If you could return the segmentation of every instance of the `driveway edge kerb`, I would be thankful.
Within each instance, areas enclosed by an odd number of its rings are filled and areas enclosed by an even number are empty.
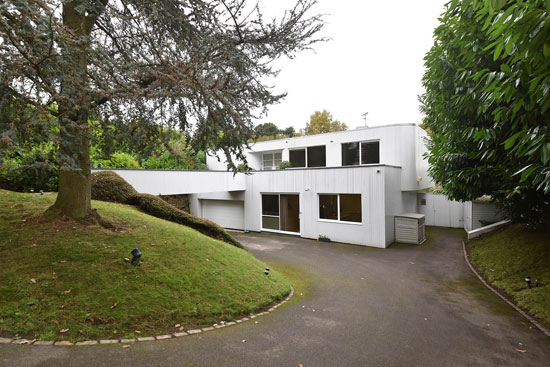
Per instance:
[[[123,344],[128,344],[138,342],[163,340],[181,337],[205,332],[225,327],[241,324],[257,317],[263,316],[272,312],[280,306],[289,301],[294,296],[294,289],[291,285],[290,289],[290,293],[280,302],[272,306],[266,311],[255,314],[251,314],[238,320],[227,322],[222,322],[219,324],[215,324],[211,327],[207,327],[200,329],[194,329],[185,331],[175,332],[171,334],[163,334],[155,336],[140,337],[132,339],[121,338],[117,339],[85,340],[87,341],[74,342],[68,341],[45,341],[35,340],[6,338],[0,337],[0,344],[38,345],[47,346],[82,346],[112,344],[122,343]]]
[[[462,241],[463,251],[465,260],[470,269],[476,276],[485,286],[518,312],[525,318],[534,325],[542,332],[546,335],[550,337],[550,330],[543,325],[530,315],[524,311],[514,303],[511,301],[496,288],[487,282],[475,268],[471,262],[469,253],[468,253],[466,245],[464,241]]]

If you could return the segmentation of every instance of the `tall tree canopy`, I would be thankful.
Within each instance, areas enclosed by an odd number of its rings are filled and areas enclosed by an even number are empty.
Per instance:
[[[7,124],[0,141],[5,145],[17,145],[15,130],[24,126],[40,125],[49,119],[55,125],[43,133],[45,140],[54,139],[59,145],[58,159],[60,167],[59,193],[53,209],[75,218],[84,218],[91,213],[90,194],[90,164],[88,138],[90,129],[89,118],[115,118],[126,121],[177,127],[186,130],[196,148],[222,149],[231,163],[230,153],[244,161],[240,145],[253,135],[251,119],[285,96],[276,94],[266,85],[266,79],[277,74],[271,63],[282,56],[290,57],[320,40],[315,36],[323,25],[321,16],[308,14],[317,0],[300,0],[279,19],[265,20],[259,6],[246,0],[5,0],[0,3],[0,104],[12,104],[14,100],[26,108],[33,106],[31,113],[21,113]]]
[[[277,126],[273,123],[267,122],[268,123],[264,123],[257,125],[254,129],[255,133],[257,137],[264,136],[269,136],[273,137],[274,140],[277,134],[279,134],[279,130]]]
[[[446,5],[446,10],[440,19],[442,24],[434,31],[435,44],[425,57],[426,71],[422,80],[426,91],[421,97],[422,109],[425,115],[423,125],[430,132],[429,157],[431,175],[451,199],[470,200],[483,195],[495,197],[513,219],[534,223],[550,223],[550,2],[543,0],[524,1],[516,0],[453,0]]]
[[[330,112],[325,110],[321,111],[317,111],[312,115],[310,117],[310,121],[306,125],[304,132],[305,135],[312,135],[345,130],[348,128],[346,124],[334,119]]]

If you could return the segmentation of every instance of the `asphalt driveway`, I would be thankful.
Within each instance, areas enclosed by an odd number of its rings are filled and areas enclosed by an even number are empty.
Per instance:
[[[463,259],[461,242],[463,231],[431,228],[427,232],[430,241],[423,245],[399,245],[381,249],[318,242],[294,237],[262,234],[238,234],[238,238],[254,255],[285,273],[295,285],[296,294],[292,300],[272,313],[235,326],[171,340],[138,343],[127,349],[119,345],[102,345],[87,347],[63,347],[0,345],[0,366],[7,366],[244,366],[543,366],[550,366],[550,339],[533,327],[510,307],[482,286],[470,272]]]

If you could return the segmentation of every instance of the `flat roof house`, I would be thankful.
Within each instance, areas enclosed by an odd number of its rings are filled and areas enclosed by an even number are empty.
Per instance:
[[[249,175],[238,174],[244,179],[244,190],[237,192],[198,193],[190,196],[192,213],[212,220],[228,228],[286,233],[314,239],[322,238],[365,246],[385,247],[394,242],[394,216],[402,213],[417,212],[417,191],[431,187],[431,182],[427,174],[427,162],[421,157],[426,150],[424,140],[426,132],[414,124],[398,124],[255,143],[246,153],[248,164],[254,171]],[[214,157],[207,157],[208,169],[219,170],[225,169],[225,164]],[[279,171],[281,161],[289,161],[293,167]]]
[[[140,192],[158,195],[189,194],[191,214],[212,220],[226,228],[253,231],[266,231],[297,235],[312,239],[327,238],[333,241],[384,248],[395,241],[394,217],[403,213],[418,213],[417,192],[433,186],[427,174],[427,163],[424,159],[426,132],[414,124],[398,124],[254,143],[246,152],[248,162],[253,171],[249,174],[226,172],[226,164],[213,157],[207,157],[208,171],[175,171],[115,170]],[[279,166],[282,161],[289,161],[292,167],[280,171]]]

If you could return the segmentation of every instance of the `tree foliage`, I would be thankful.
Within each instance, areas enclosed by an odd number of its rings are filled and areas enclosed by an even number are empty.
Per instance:
[[[306,125],[304,132],[305,135],[312,135],[340,131],[344,131],[348,128],[346,124],[334,119],[330,112],[324,110],[321,112],[317,111],[312,115],[310,117],[310,121]]]
[[[249,139],[248,143],[266,141],[278,139],[291,138],[298,135],[295,130],[292,126],[288,127],[285,129],[279,129],[275,124],[267,122],[257,125],[254,129],[254,139]]]
[[[254,129],[255,133],[257,137],[264,136],[271,136],[275,137],[279,133],[279,129],[278,128],[275,124],[267,122],[268,123],[264,123],[257,125]]]
[[[90,186],[89,131],[94,128],[88,124],[89,117],[96,120],[117,119],[122,121],[181,128],[187,132],[196,150],[208,148],[225,151],[230,167],[234,168],[230,154],[244,161],[241,145],[252,135],[252,119],[285,96],[273,92],[264,82],[278,73],[272,62],[283,56],[291,57],[318,41],[314,36],[323,26],[322,17],[308,14],[317,0],[300,0],[279,19],[265,20],[259,6],[244,0],[5,0],[0,3],[0,83],[2,104],[10,103],[14,97],[25,106],[33,106],[32,115],[25,119],[26,123],[40,124],[51,115],[56,128],[49,131],[51,138],[59,147],[57,158],[60,169],[59,188],[55,209],[74,218],[84,217],[91,211]],[[16,118],[2,136],[6,144],[13,144],[14,130],[19,122]]]
[[[522,221],[537,223],[550,222],[550,5],[548,1],[455,0],[448,3],[440,25],[434,32],[435,44],[425,57],[426,71],[422,80],[426,91],[421,97],[422,109],[425,115],[423,125],[430,133],[429,152],[430,174],[451,199],[471,200],[483,195],[495,197],[512,218]]]

